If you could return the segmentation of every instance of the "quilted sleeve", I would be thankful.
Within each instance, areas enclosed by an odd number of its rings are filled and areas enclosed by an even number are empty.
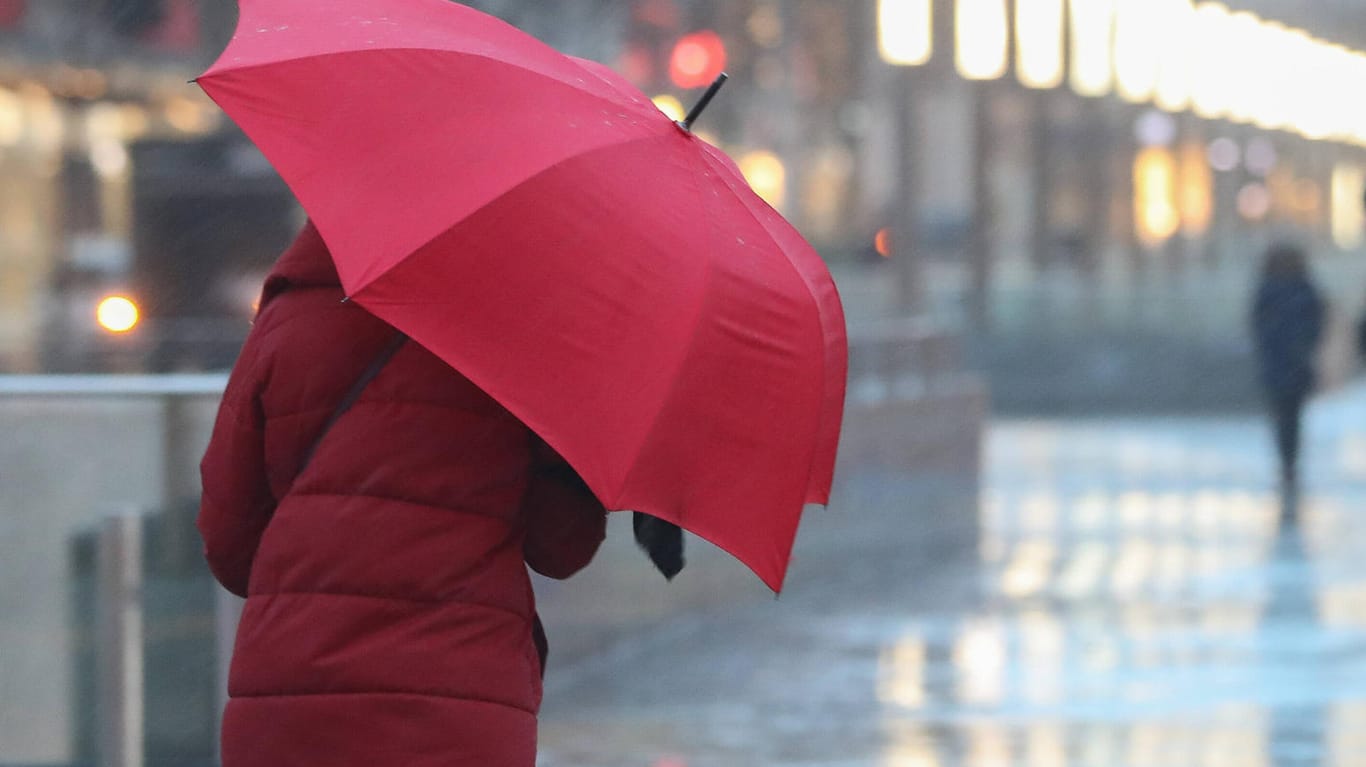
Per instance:
[[[606,510],[583,481],[566,462],[538,437],[534,442],[532,476],[522,506],[526,527],[524,557],[532,569],[545,576],[558,579],[568,578],[590,562],[605,537]]]
[[[278,502],[270,491],[264,459],[264,415],[260,400],[266,377],[259,324],[253,330],[231,375],[219,409],[207,451],[201,463],[202,496],[197,525],[203,540],[206,560],[217,580],[229,591],[240,596],[246,595],[251,566],[263,532]]]

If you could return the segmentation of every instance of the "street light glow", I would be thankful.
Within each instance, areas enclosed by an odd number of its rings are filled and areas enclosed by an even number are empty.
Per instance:
[[[140,319],[140,313],[136,304],[130,299],[124,296],[114,295],[105,298],[98,303],[96,310],[96,319],[100,326],[111,333],[120,334],[126,333],[135,328]]]

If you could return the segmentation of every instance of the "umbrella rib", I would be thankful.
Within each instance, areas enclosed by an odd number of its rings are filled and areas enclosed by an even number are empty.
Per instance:
[[[725,186],[755,222],[771,235],[775,234],[768,225],[757,215],[732,184],[728,168],[717,167],[720,163],[708,154],[703,158],[725,181]],[[807,290],[819,314],[824,318],[825,310],[810,281],[804,272],[788,261],[789,268],[796,273]],[[822,353],[821,362],[823,375],[821,377],[821,402],[824,403],[829,395],[828,387],[829,379],[828,361]],[[815,420],[814,429],[815,439],[812,444],[817,443],[826,426],[828,415],[823,407]],[[815,472],[815,463],[819,451],[813,448],[807,474],[806,487],[803,492],[803,498],[809,489],[811,478]]]
[[[329,51],[290,58],[278,59],[215,71],[200,76],[196,81],[202,86],[226,75],[244,73],[285,65],[331,58],[406,51],[419,51],[480,59],[496,64],[530,73],[584,94],[613,107],[628,108],[641,115],[663,114],[648,101],[642,104],[614,101],[606,97],[583,90],[564,80],[537,70],[518,66],[492,55],[473,52],[427,47],[393,47],[364,50]],[[603,83],[617,93],[622,92],[602,77],[583,67],[570,59],[571,63],[582,70],[585,77]]]

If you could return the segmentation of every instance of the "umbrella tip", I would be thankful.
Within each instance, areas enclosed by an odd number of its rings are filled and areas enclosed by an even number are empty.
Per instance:
[[[720,89],[730,77],[727,73],[721,72],[697,103],[682,121],[676,122],[685,132],[691,132],[692,125],[710,103]]]

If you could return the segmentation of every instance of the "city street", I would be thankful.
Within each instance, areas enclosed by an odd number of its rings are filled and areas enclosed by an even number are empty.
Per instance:
[[[729,601],[691,604],[620,640],[552,662],[542,721],[541,750],[544,767],[960,767],[1258,767],[1366,765],[1366,473],[1366,388],[1320,399],[1307,417],[1307,468],[1297,526],[1281,526],[1268,433],[1257,418],[1161,419],[997,422],[990,431],[982,497],[868,477],[848,478],[832,509],[808,514],[785,593],[777,601],[736,576]],[[576,597],[586,604],[625,599],[665,599],[720,559],[709,559],[671,585],[649,581],[636,594]],[[549,601],[571,602],[576,592],[568,585]],[[981,525],[961,525],[962,514],[976,516]],[[548,620],[555,643],[556,612]]]

